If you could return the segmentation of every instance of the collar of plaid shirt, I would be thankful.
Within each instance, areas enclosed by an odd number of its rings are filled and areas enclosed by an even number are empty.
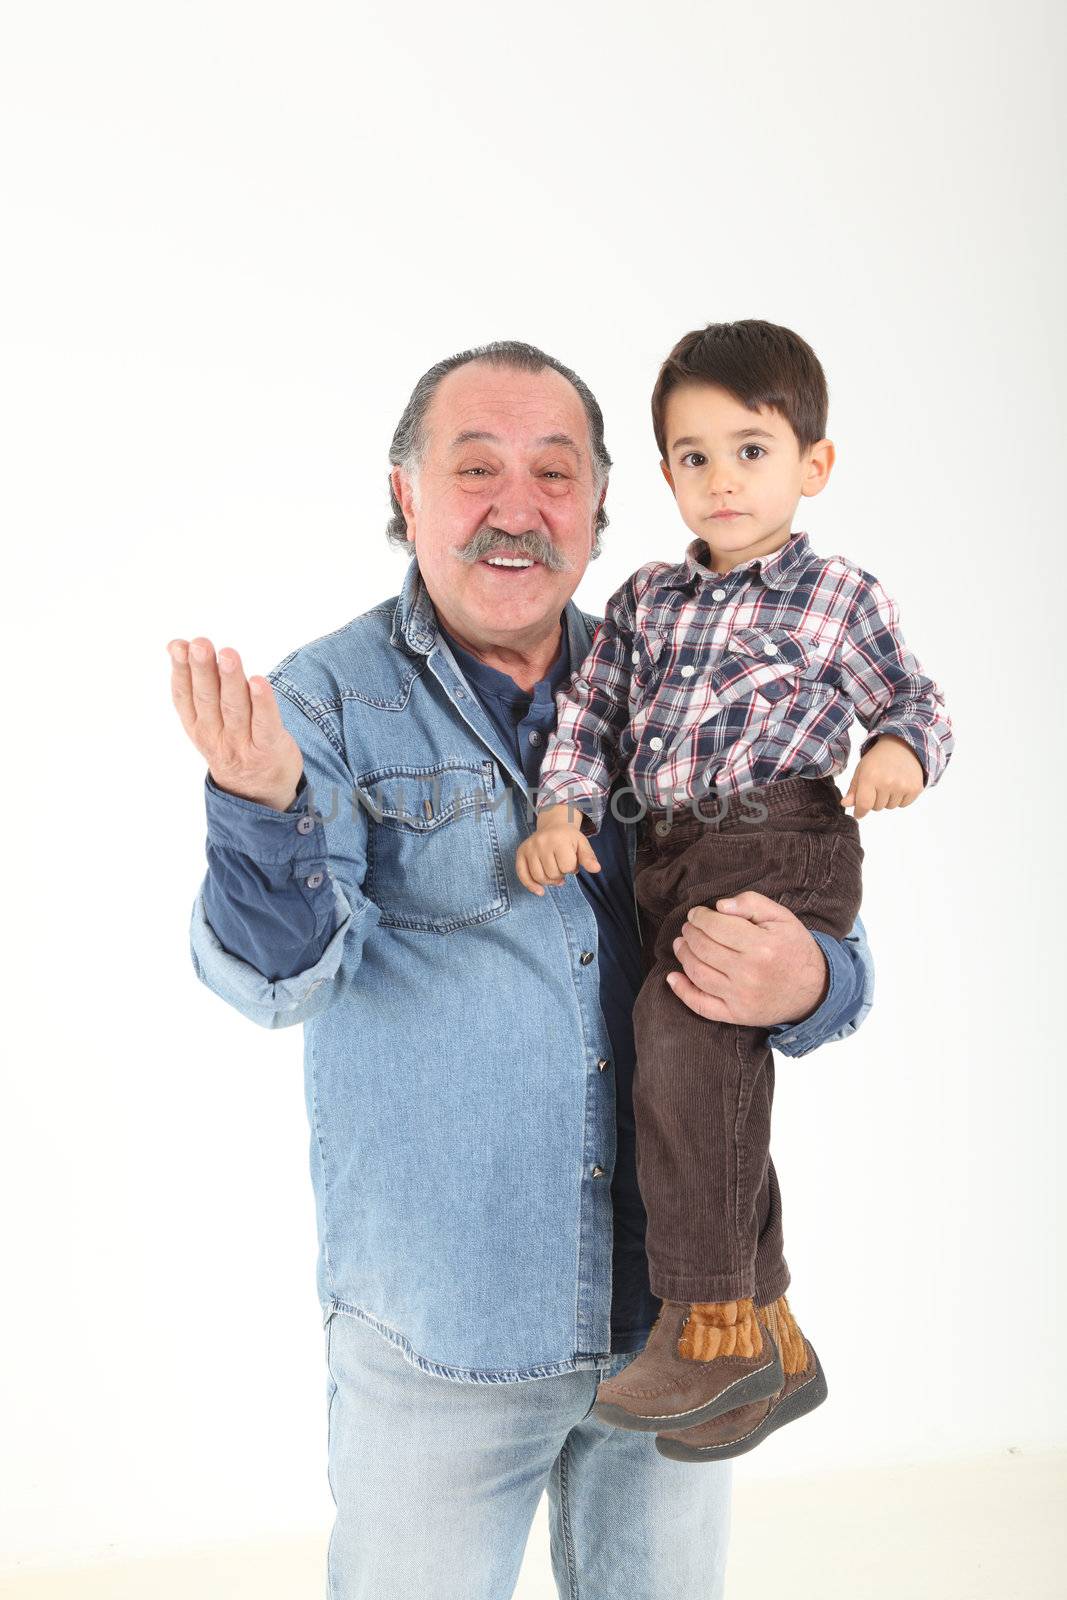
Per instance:
[[[796,583],[804,567],[813,556],[807,532],[794,532],[785,544],[777,550],[752,560],[743,570],[749,574],[755,569],[765,586],[785,591]],[[696,537],[687,546],[684,558],[657,581],[660,586],[683,588],[697,581],[713,580],[720,583],[736,573],[723,574],[715,572],[706,564],[711,550],[703,537]]]

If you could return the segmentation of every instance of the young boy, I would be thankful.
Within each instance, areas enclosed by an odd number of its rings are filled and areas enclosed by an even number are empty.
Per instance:
[[[679,966],[673,950],[689,909],[753,888],[789,907],[807,927],[844,938],[860,910],[862,850],[857,819],[871,811],[908,805],[943,773],[954,739],[943,696],[900,636],[897,607],[872,575],[839,555],[821,559],[792,524],[798,501],[825,488],[836,454],[826,432],[827,386],[812,348],[786,327],[750,320],[698,329],[679,341],[661,367],[651,402],[661,468],[692,535],[681,563],[647,562],[612,595],[585,661],[557,699],[558,721],[540,770],[536,830],[517,852],[519,879],[535,894],[581,867],[599,870],[587,837],[599,831],[614,778],[624,767],[641,805],[634,887],[641,924],[645,978],[635,1005],[637,1165],[647,1217],[651,1290],[664,1302],[643,1352],[597,1391],[594,1412],[616,1426],[655,1432],[660,1453],[693,1462],[738,1455],[826,1398],[822,1366],[789,1312],[778,1184],[768,1150],[774,1066],[764,1030],[705,1020],[675,998],[664,977]],[[869,732],[846,795],[832,781],[848,762],[852,716]]]

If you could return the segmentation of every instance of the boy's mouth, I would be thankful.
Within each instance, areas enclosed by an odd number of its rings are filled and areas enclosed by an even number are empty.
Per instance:
[[[712,520],[730,520],[746,514],[737,511],[729,510],[723,510],[710,514]]]

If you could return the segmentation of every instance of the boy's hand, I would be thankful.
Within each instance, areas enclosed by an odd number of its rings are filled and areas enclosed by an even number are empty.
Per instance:
[[[924,789],[924,775],[922,765],[906,742],[892,735],[882,735],[859,761],[847,792],[841,800],[842,807],[854,806],[854,818],[859,819],[870,811],[910,804]]]
[[[600,870],[600,863],[581,829],[582,814],[573,806],[565,803],[547,808],[539,813],[536,832],[523,842],[516,854],[516,868],[520,881],[535,894],[544,896],[544,884],[557,885],[563,883],[563,874],[574,873],[581,867],[595,872]]]

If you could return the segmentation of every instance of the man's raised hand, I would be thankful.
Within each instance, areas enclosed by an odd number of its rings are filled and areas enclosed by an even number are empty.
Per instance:
[[[201,636],[192,640],[172,639],[167,647],[172,662],[171,689],[173,702],[186,733],[207,763],[211,778],[221,790],[283,812],[292,803],[303,768],[302,751],[283,724],[272,686],[266,678],[258,675],[246,680],[238,653],[230,648],[220,649],[217,660],[211,641]]]

